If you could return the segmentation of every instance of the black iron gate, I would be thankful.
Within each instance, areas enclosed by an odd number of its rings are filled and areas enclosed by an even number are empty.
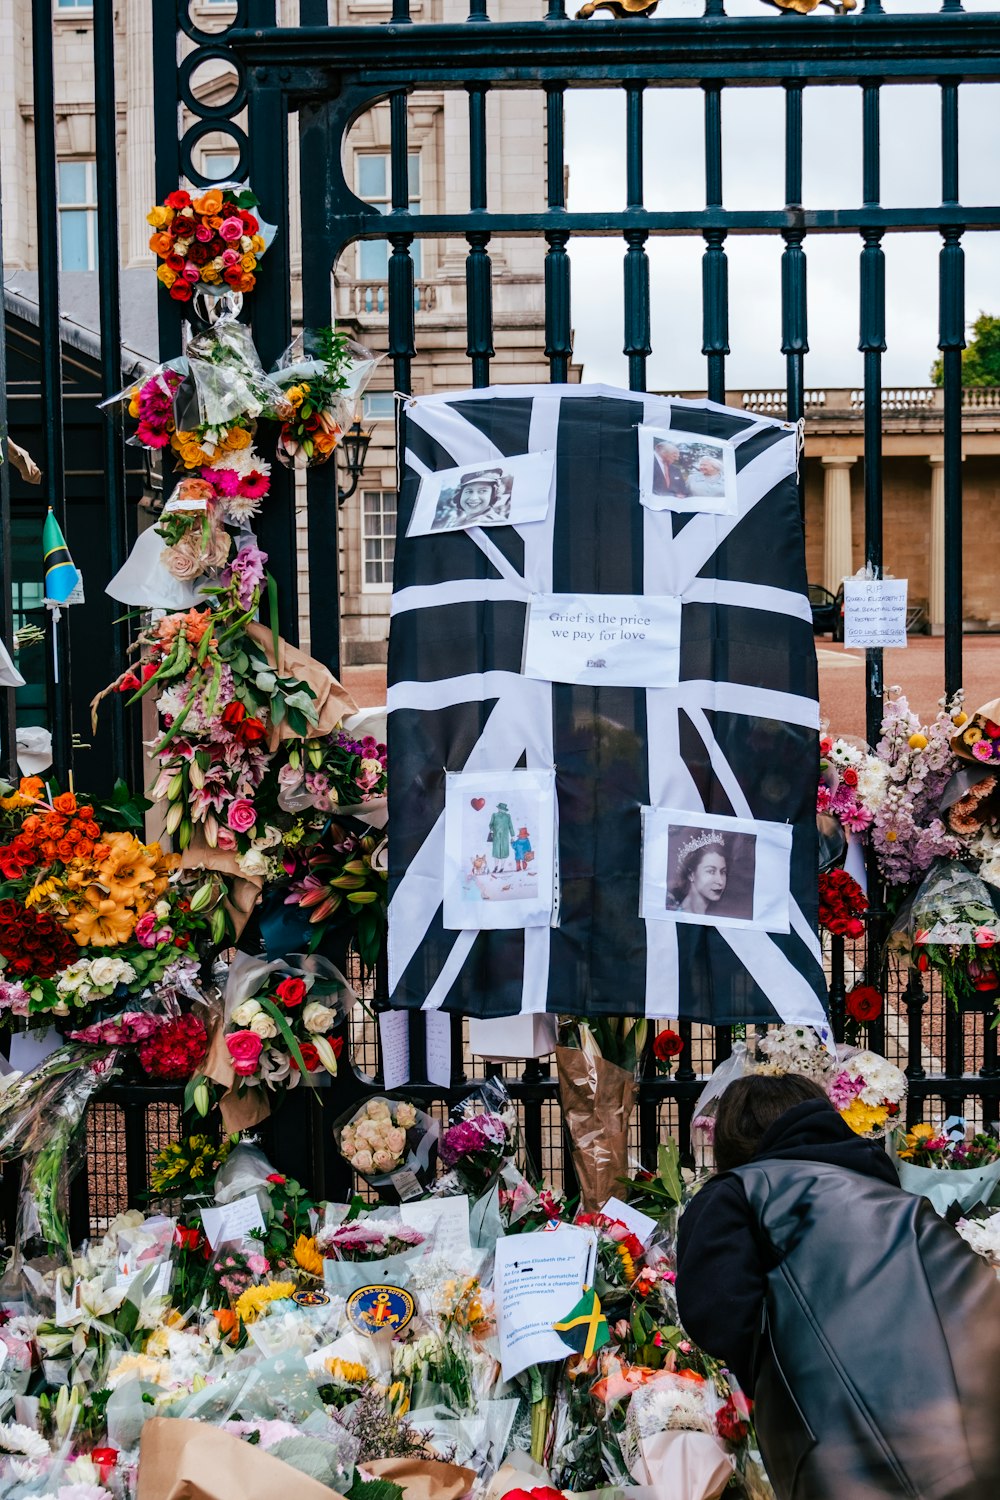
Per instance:
[[[668,0],[657,17],[581,21],[568,18],[565,0],[538,0],[538,19],[508,23],[489,14],[488,0],[471,0],[463,22],[413,22],[409,0],[391,0],[391,21],[331,27],[326,0],[299,0],[297,26],[277,26],[276,0],[236,0],[230,23],[210,32],[202,26],[214,6],[166,0],[153,7],[156,96],[156,188],[161,199],[183,178],[205,187],[196,147],[212,131],[223,131],[278,233],[267,259],[267,286],[248,310],[264,368],[291,340],[292,227],[301,239],[302,320],[312,326],[332,322],[333,269],[355,239],[388,239],[388,347],[396,392],[410,392],[418,338],[413,247],[416,238],[465,242],[466,384],[488,385],[494,352],[491,241],[525,235],[544,243],[544,350],[553,382],[567,379],[574,348],[569,244],[579,236],[612,236],[623,246],[624,347],[632,389],[644,390],[651,347],[650,239],[684,235],[702,242],[702,345],[709,398],[724,401],[729,321],[727,242],[734,235],[771,235],[781,243],[781,348],[787,368],[787,417],[804,416],[807,330],[806,277],[810,234],[838,233],[859,253],[858,338],[863,355],[865,560],[880,572],[883,552],[881,364],[885,347],[885,237],[913,230],[940,234],[939,336],[944,371],[945,689],[953,692],[962,682],[961,354],[965,327],[963,234],[1000,228],[1000,209],[961,202],[958,142],[960,86],[1000,80],[1000,14],[963,13],[960,0],[943,0],[938,13],[885,14],[880,0],[866,0],[855,14],[725,13],[724,0],[707,0],[701,18],[672,17]],[[985,1016],[956,1016],[913,972],[902,991],[891,977],[888,1018],[873,1028],[872,1041],[906,1064],[915,1118],[930,1097],[992,1121],[1000,1098],[996,1037]],[[727,87],[776,86],[784,92],[784,207],[734,210],[724,206],[722,121]],[[597,86],[625,93],[626,171],[614,212],[570,212],[566,206],[564,108],[567,90]],[[932,207],[885,207],[880,198],[880,104],[887,90],[912,82],[934,85],[940,102],[940,203]],[[644,205],[644,104],[653,89],[697,90],[704,101],[705,206],[695,209],[650,209]],[[803,202],[803,99],[818,84],[862,93],[862,202],[819,210]],[[420,90],[463,96],[468,110],[468,211],[416,213],[411,204],[408,143],[411,95]],[[499,89],[545,99],[544,208],[504,213],[490,207],[488,100]],[[339,609],[330,569],[339,544],[332,465],[308,474],[309,615],[311,651],[336,669],[340,661]],[[637,1138],[647,1152],[663,1127],[686,1135],[701,1075],[728,1052],[732,1035],[684,1025],[688,1045],[674,1078],[643,1080]],[[344,173],[345,141],[353,124],[375,104],[388,102],[390,181],[385,212],[358,197]],[[297,639],[295,496],[288,471],[277,470],[261,530],[281,592],[283,634]],[[523,1104],[528,1145],[550,1173],[561,1166],[548,1147],[556,1081],[536,1062],[510,1084]],[[198,66],[212,60],[232,64],[237,86],[226,104],[203,102],[192,84]],[[866,681],[868,738],[877,738],[884,684],[881,651],[870,650]],[[181,309],[164,298],[160,305],[161,355],[171,357],[181,342]],[[838,940],[831,959],[831,1003],[836,1025],[843,1027],[845,951]],[[138,1125],[132,1135],[133,1178],[140,1176],[147,1146]],[[466,1077],[460,1023],[455,1023],[454,1088]],[[374,1039],[358,1037],[367,1074],[378,1074]],[[94,0],[106,40],[110,0]],[[301,193],[293,199],[292,150],[297,151]],[[875,913],[871,952],[882,933]]]

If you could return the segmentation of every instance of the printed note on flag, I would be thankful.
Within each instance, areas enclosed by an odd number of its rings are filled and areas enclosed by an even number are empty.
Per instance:
[[[557,824],[554,770],[519,770],[476,773],[449,773],[446,779],[445,822],[444,922],[445,930],[519,928],[549,925],[553,913]]]
[[[642,810],[642,860],[641,917],[648,919],[660,919],[719,927],[755,928],[771,932],[788,932],[792,831],[789,825],[646,806]]]
[[[529,604],[524,670],[527,677],[553,682],[640,687],[676,686],[679,674],[681,622],[681,601],[677,597],[600,594],[535,594]]]
[[[551,450],[505,457],[438,471],[422,477],[407,535],[412,536],[467,529],[471,527],[516,525],[543,520],[548,512],[553,484],[555,452]]]

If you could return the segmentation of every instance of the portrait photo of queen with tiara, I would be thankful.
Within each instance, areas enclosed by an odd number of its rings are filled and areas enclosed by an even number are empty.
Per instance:
[[[718,829],[670,825],[668,837],[668,873],[666,908],[683,920],[685,915],[705,918],[722,917],[751,919],[753,915],[754,893],[755,836],[747,833],[724,833]]]

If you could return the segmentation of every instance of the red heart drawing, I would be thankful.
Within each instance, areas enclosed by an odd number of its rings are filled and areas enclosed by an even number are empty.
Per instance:
[[[477,811],[482,810],[485,805],[485,799],[481,797],[476,797],[471,799],[471,805],[473,809]]]

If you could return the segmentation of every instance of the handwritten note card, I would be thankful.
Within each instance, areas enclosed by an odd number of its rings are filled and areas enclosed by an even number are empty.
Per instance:
[[[251,1194],[219,1207],[207,1207],[202,1210],[202,1225],[210,1246],[213,1250],[220,1244],[243,1239],[255,1231],[263,1231],[265,1227],[257,1194]]]
[[[846,579],[844,583],[844,644],[848,647],[903,647],[907,645],[906,624],[908,580],[904,579],[882,579],[876,580]]]
[[[446,1088],[451,1084],[452,1058],[451,1014],[443,1011],[427,1011],[424,1016],[426,1044],[426,1076],[430,1083]]]
[[[532,597],[529,608],[524,673],[529,678],[562,683],[643,687],[675,686],[679,678],[681,603],[678,597],[601,594],[539,594]]]
[[[379,1020],[384,1088],[388,1090],[396,1089],[407,1083],[410,1077],[409,1033],[409,1012],[400,1010],[390,1010],[380,1013]]]
[[[591,1275],[595,1242],[590,1232],[564,1225],[555,1234],[543,1231],[505,1237],[497,1241],[494,1278],[502,1372],[506,1381],[533,1364],[563,1359],[570,1350],[553,1328],[553,1322],[575,1305]]]

